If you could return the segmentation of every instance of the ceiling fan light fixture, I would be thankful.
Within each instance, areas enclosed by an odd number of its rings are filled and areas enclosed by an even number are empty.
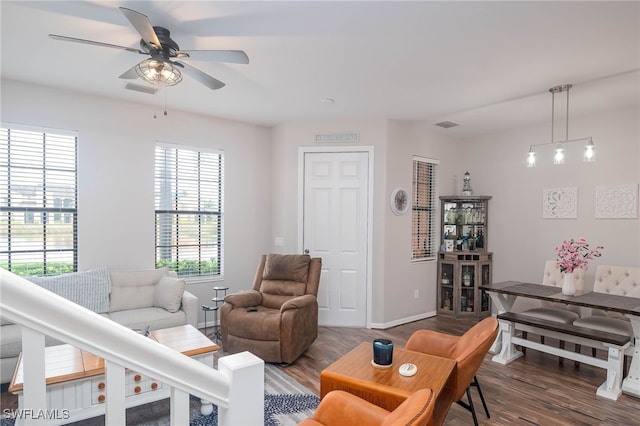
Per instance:
[[[161,86],[173,86],[182,81],[182,74],[178,68],[169,61],[160,61],[150,58],[139,63],[135,68],[136,71],[139,76],[146,81],[154,85]]]

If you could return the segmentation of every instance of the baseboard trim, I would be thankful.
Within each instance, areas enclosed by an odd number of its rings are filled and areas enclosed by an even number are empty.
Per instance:
[[[433,317],[437,315],[437,311],[433,311],[421,314],[410,317],[400,319],[385,323],[372,323],[370,328],[375,329],[386,329],[400,325],[424,319]]]

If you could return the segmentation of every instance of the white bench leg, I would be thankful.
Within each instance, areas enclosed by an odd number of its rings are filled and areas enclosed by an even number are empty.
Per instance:
[[[604,345],[608,347],[607,374],[607,379],[597,390],[596,394],[602,397],[614,400],[618,399],[622,392],[621,385],[622,381],[624,358],[624,349],[629,346],[629,342],[624,347]]]
[[[492,361],[505,365],[510,363],[523,356],[523,352],[519,351],[512,342],[512,339],[515,335],[515,324],[509,321],[499,320],[500,330],[501,330],[500,335],[502,339],[500,353],[495,355],[492,359]]]
[[[498,314],[507,312],[511,312],[517,296],[503,294],[494,292],[489,292],[489,296],[491,297],[493,303],[496,308]],[[493,354],[497,354],[501,352],[502,346],[502,336],[500,332],[494,342],[490,348],[488,352]]]
[[[626,393],[640,397],[640,347],[639,349],[640,341],[640,317],[638,316],[628,315],[631,322],[635,338],[635,346],[633,352],[631,363],[627,377],[623,381],[622,386],[622,390]]]

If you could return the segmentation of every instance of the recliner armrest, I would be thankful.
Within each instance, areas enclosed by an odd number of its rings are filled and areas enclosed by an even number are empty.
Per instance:
[[[257,306],[262,304],[262,294],[255,290],[248,290],[228,295],[224,298],[224,302],[229,304],[236,308],[244,308],[252,306]]]
[[[306,308],[307,306],[311,306],[316,303],[316,299],[313,295],[305,294],[307,295],[298,296],[288,300],[281,305],[280,312],[292,309],[297,309]]]

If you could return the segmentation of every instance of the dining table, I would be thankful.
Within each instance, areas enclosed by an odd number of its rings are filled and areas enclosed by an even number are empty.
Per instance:
[[[629,319],[633,330],[633,336],[627,346],[622,348],[619,377],[610,377],[618,374],[618,370],[614,369],[602,362],[606,366],[591,364],[607,369],[607,381],[598,390],[599,395],[609,397],[622,392],[640,397],[640,349],[638,345],[640,341],[640,298],[588,291],[577,291],[575,295],[570,296],[563,294],[560,287],[516,281],[505,281],[479,286],[482,290],[487,292],[491,298],[498,315],[513,312],[513,306],[518,298],[525,298],[595,309],[620,313]],[[511,338],[515,331],[515,325],[507,321],[500,320],[501,331],[490,349],[491,353],[495,354],[492,360],[505,365],[520,357],[523,353],[517,349],[515,343],[527,343],[520,338],[515,338],[515,342]],[[544,344],[532,344],[532,348],[551,353],[563,353],[575,360],[590,363],[589,357],[581,354],[572,354],[556,348],[547,350]],[[622,364],[624,355],[631,356],[631,363],[626,376],[621,380]],[[603,346],[608,352],[608,357],[616,356],[611,347]],[[573,342],[581,342],[578,338]],[[602,390],[608,386],[607,392]],[[570,342],[572,336],[567,336]]]

